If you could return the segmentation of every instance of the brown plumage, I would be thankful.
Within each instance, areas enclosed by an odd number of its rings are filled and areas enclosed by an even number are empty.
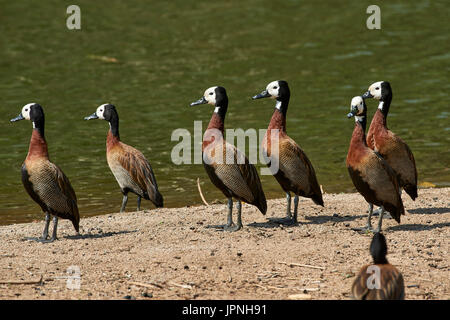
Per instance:
[[[39,241],[47,241],[50,215],[53,215],[53,233],[50,241],[56,240],[57,236],[57,217],[70,220],[78,234],[79,228],[79,214],[76,195],[68,179],[61,169],[49,160],[48,149],[44,134],[45,120],[43,109],[39,104],[28,104],[24,106],[20,115],[10,121],[16,121],[25,119],[33,121],[33,130],[30,142],[28,154],[22,166],[22,181],[26,191],[30,196],[41,208],[46,215],[46,222],[43,234]]]
[[[382,156],[395,172],[397,175],[400,187],[404,189],[411,199],[415,200],[417,196],[417,171],[414,157],[408,145],[399,137],[387,128],[386,121],[392,99],[392,91],[389,82],[383,81],[383,82],[372,85],[366,93],[366,97],[374,97],[380,100],[380,105],[373,118],[367,136],[367,144],[371,149],[375,150]]]
[[[378,154],[369,148],[366,143],[365,131],[366,123],[366,105],[361,97],[355,97],[352,101],[352,112],[348,114],[348,117],[356,116],[355,127],[352,136],[349,149],[347,156],[346,163],[350,176],[357,190],[365,199],[370,204],[380,206],[390,212],[395,220],[400,224],[400,217],[404,212],[403,204],[398,190],[399,186],[395,173],[385,160]],[[371,230],[371,224],[370,220],[372,213],[372,206],[369,213],[367,228]],[[384,212],[381,212],[377,231],[381,231],[381,225]]]
[[[270,83],[262,93],[252,98],[255,99],[273,97],[278,101],[262,143],[261,147],[266,155],[271,158],[270,166],[274,176],[287,195],[287,221],[291,223],[297,223],[298,196],[310,198],[317,204],[323,206],[324,204],[320,187],[313,167],[310,161],[306,155],[294,140],[289,137],[286,132],[286,115],[290,97],[290,93],[288,85],[286,81],[275,81]],[[277,142],[272,142],[272,138],[278,138],[278,156],[276,161],[273,157],[277,156],[272,150],[272,144]],[[290,205],[290,192],[295,193],[294,204],[294,214],[291,218]],[[278,170],[273,168],[278,164]]]
[[[386,258],[387,248],[385,237],[380,233],[375,233],[370,246],[370,250],[373,260],[373,264],[363,266],[352,284],[352,294],[354,299],[361,300],[403,300],[405,296],[404,281],[403,277],[399,270],[390,264]]]
[[[157,183],[151,165],[142,153],[138,150],[120,141],[119,130],[119,120],[117,112],[114,106],[110,104],[105,104],[100,106],[94,114],[85,118],[86,120],[99,118],[107,120],[110,124],[110,129],[107,136],[106,147],[107,162],[120,187],[123,194],[123,200],[120,212],[124,212],[128,199],[128,193],[133,191],[138,197],[138,201],[137,210],[140,210],[140,206],[141,198],[151,201],[156,207],[163,207],[163,198],[158,189]]]
[[[223,137],[224,129],[224,121],[228,105],[228,99],[224,87],[213,87],[206,90],[203,98],[191,104],[194,105],[209,103],[215,105],[216,109],[212,116],[202,144],[203,162],[206,171],[211,181],[228,199],[228,219],[224,229],[230,231],[236,231],[242,228],[241,213],[241,201],[254,205],[264,214],[267,212],[267,203],[257,171],[253,164],[249,163],[247,157],[231,144],[227,143]],[[237,223],[235,226],[232,220],[232,198],[238,199],[238,212]]]
[[[204,167],[212,183],[219,189],[220,189],[227,198],[234,198],[256,206],[265,215],[267,208],[265,196],[260,181],[257,171],[254,165],[250,164],[248,158],[235,147],[227,142],[223,138],[215,140],[210,144],[202,147],[204,154],[203,159],[208,162],[203,161]],[[226,157],[231,155],[233,163],[226,163]],[[222,158],[225,161],[219,161],[218,153],[222,153]]]

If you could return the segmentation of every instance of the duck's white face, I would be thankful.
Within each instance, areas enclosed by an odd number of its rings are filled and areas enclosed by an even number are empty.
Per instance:
[[[214,86],[207,89],[204,93],[204,98],[207,100],[208,104],[215,105],[216,103],[216,95],[215,90],[217,87],[218,86]]]
[[[351,108],[351,113],[349,113],[349,116],[353,114],[355,118],[355,122],[361,121],[365,118],[364,111],[364,101],[362,97],[360,96],[356,96],[352,98],[351,103],[350,110]]]
[[[363,100],[361,96],[356,96],[352,98],[351,103],[351,111],[352,111],[356,108],[358,111],[356,115],[361,115],[364,111],[364,104]]]
[[[380,81],[373,83],[369,88],[368,90],[373,97],[375,99],[380,100],[381,98],[382,90],[381,85],[383,82],[384,81]]]
[[[271,96],[271,98],[278,98],[279,96],[279,92],[280,86],[278,80],[274,81],[273,81],[267,85],[266,89],[267,91]]]
[[[96,111],[96,115],[97,115],[99,119],[104,119],[102,120],[106,119],[104,117],[105,106],[108,104],[103,104],[99,106]]]
[[[23,117],[27,120],[30,120],[30,116],[31,106],[35,104],[36,103],[28,103],[30,104],[26,104],[22,109],[21,113]]]

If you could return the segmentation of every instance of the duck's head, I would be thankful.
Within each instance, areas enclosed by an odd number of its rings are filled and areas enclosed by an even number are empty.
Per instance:
[[[392,98],[392,92],[391,87],[389,82],[385,81],[378,81],[369,86],[368,91],[364,93],[362,97],[365,99],[368,98],[373,98],[380,101],[387,101],[387,100]]]
[[[366,117],[367,107],[363,98],[363,97],[360,96],[356,96],[352,98],[351,102],[350,111],[347,115],[348,118],[355,117],[356,121],[361,119],[359,118],[364,117]]]
[[[218,112],[220,108],[227,108],[228,104],[228,99],[226,91],[224,87],[218,86],[214,86],[205,90],[203,97],[198,100],[191,103],[190,106],[194,106],[204,104],[209,104],[215,106],[215,112]]]
[[[113,117],[113,116],[117,116],[117,112],[114,105],[110,104],[106,103],[108,104],[103,104],[99,106],[93,114],[84,118],[85,120],[98,119],[102,119],[110,122]]]
[[[372,239],[370,246],[370,252],[373,258],[375,264],[381,263],[380,264],[388,262],[386,258],[387,252],[387,245],[385,237],[382,233],[378,232],[376,233],[375,233]]]
[[[44,114],[43,109],[39,104],[35,103],[29,103],[24,106],[23,107],[20,114],[16,117],[9,121],[14,122],[22,120],[28,120],[32,121],[34,126],[39,122],[43,122],[44,120]]]
[[[277,80],[271,82],[267,85],[265,90],[264,90],[259,94],[252,97],[252,99],[258,99],[270,97],[270,98],[280,100],[278,101],[282,101],[290,98],[290,92],[289,87],[287,82],[283,80]]]

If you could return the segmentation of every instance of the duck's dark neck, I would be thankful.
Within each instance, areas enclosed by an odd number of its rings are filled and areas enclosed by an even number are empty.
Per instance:
[[[113,112],[109,121],[110,126],[110,130],[113,136],[118,140],[120,140],[119,129],[119,118],[117,114],[118,113]]]
[[[374,256],[373,259],[374,264],[387,264],[389,263],[386,257],[387,256]]]
[[[283,115],[285,118],[286,116],[290,98],[290,94],[285,94],[282,98],[278,98],[276,103],[275,108],[280,111]]]
[[[388,261],[386,257],[386,252],[381,251],[383,250],[379,250],[375,252],[371,252],[371,253],[373,260],[374,264],[388,264]]]
[[[286,117],[289,101],[289,96],[279,100],[277,99],[273,115],[272,116],[268,129],[278,129],[283,132],[286,132]]]
[[[360,125],[364,134],[365,135],[367,120],[366,116],[359,116],[357,119],[356,123]]]
[[[384,116],[385,117],[387,117],[392,99],[392,94],[388,94],[390,95],[387,95],[380,100],[378,108]]]
[[[43,117],[39,117],[39,118],[32,121],[33,127],[33,129],[39,132],[39,133],[45,141],[44,127],[45,129],[45,121]]]
[[[226,100],[227,101],[223,101],[219,104],[216,104],[215,109],[208,126],[208,129],[215,129],[220,130],[223,134],[224,130],[224,123],[228,105],[228,101]]]

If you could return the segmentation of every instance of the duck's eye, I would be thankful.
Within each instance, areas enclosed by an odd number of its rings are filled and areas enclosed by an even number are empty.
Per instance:
[[[209,95],[213,95],[212,91],[211,93],[210,91]]]
[[[25,109],[26,112],[28,112],[28,109]]]
[[[277,89],[277,86],[274,86],[273,89]]]
[[[379,87],[376,87],[376,90],[379,90]]]

